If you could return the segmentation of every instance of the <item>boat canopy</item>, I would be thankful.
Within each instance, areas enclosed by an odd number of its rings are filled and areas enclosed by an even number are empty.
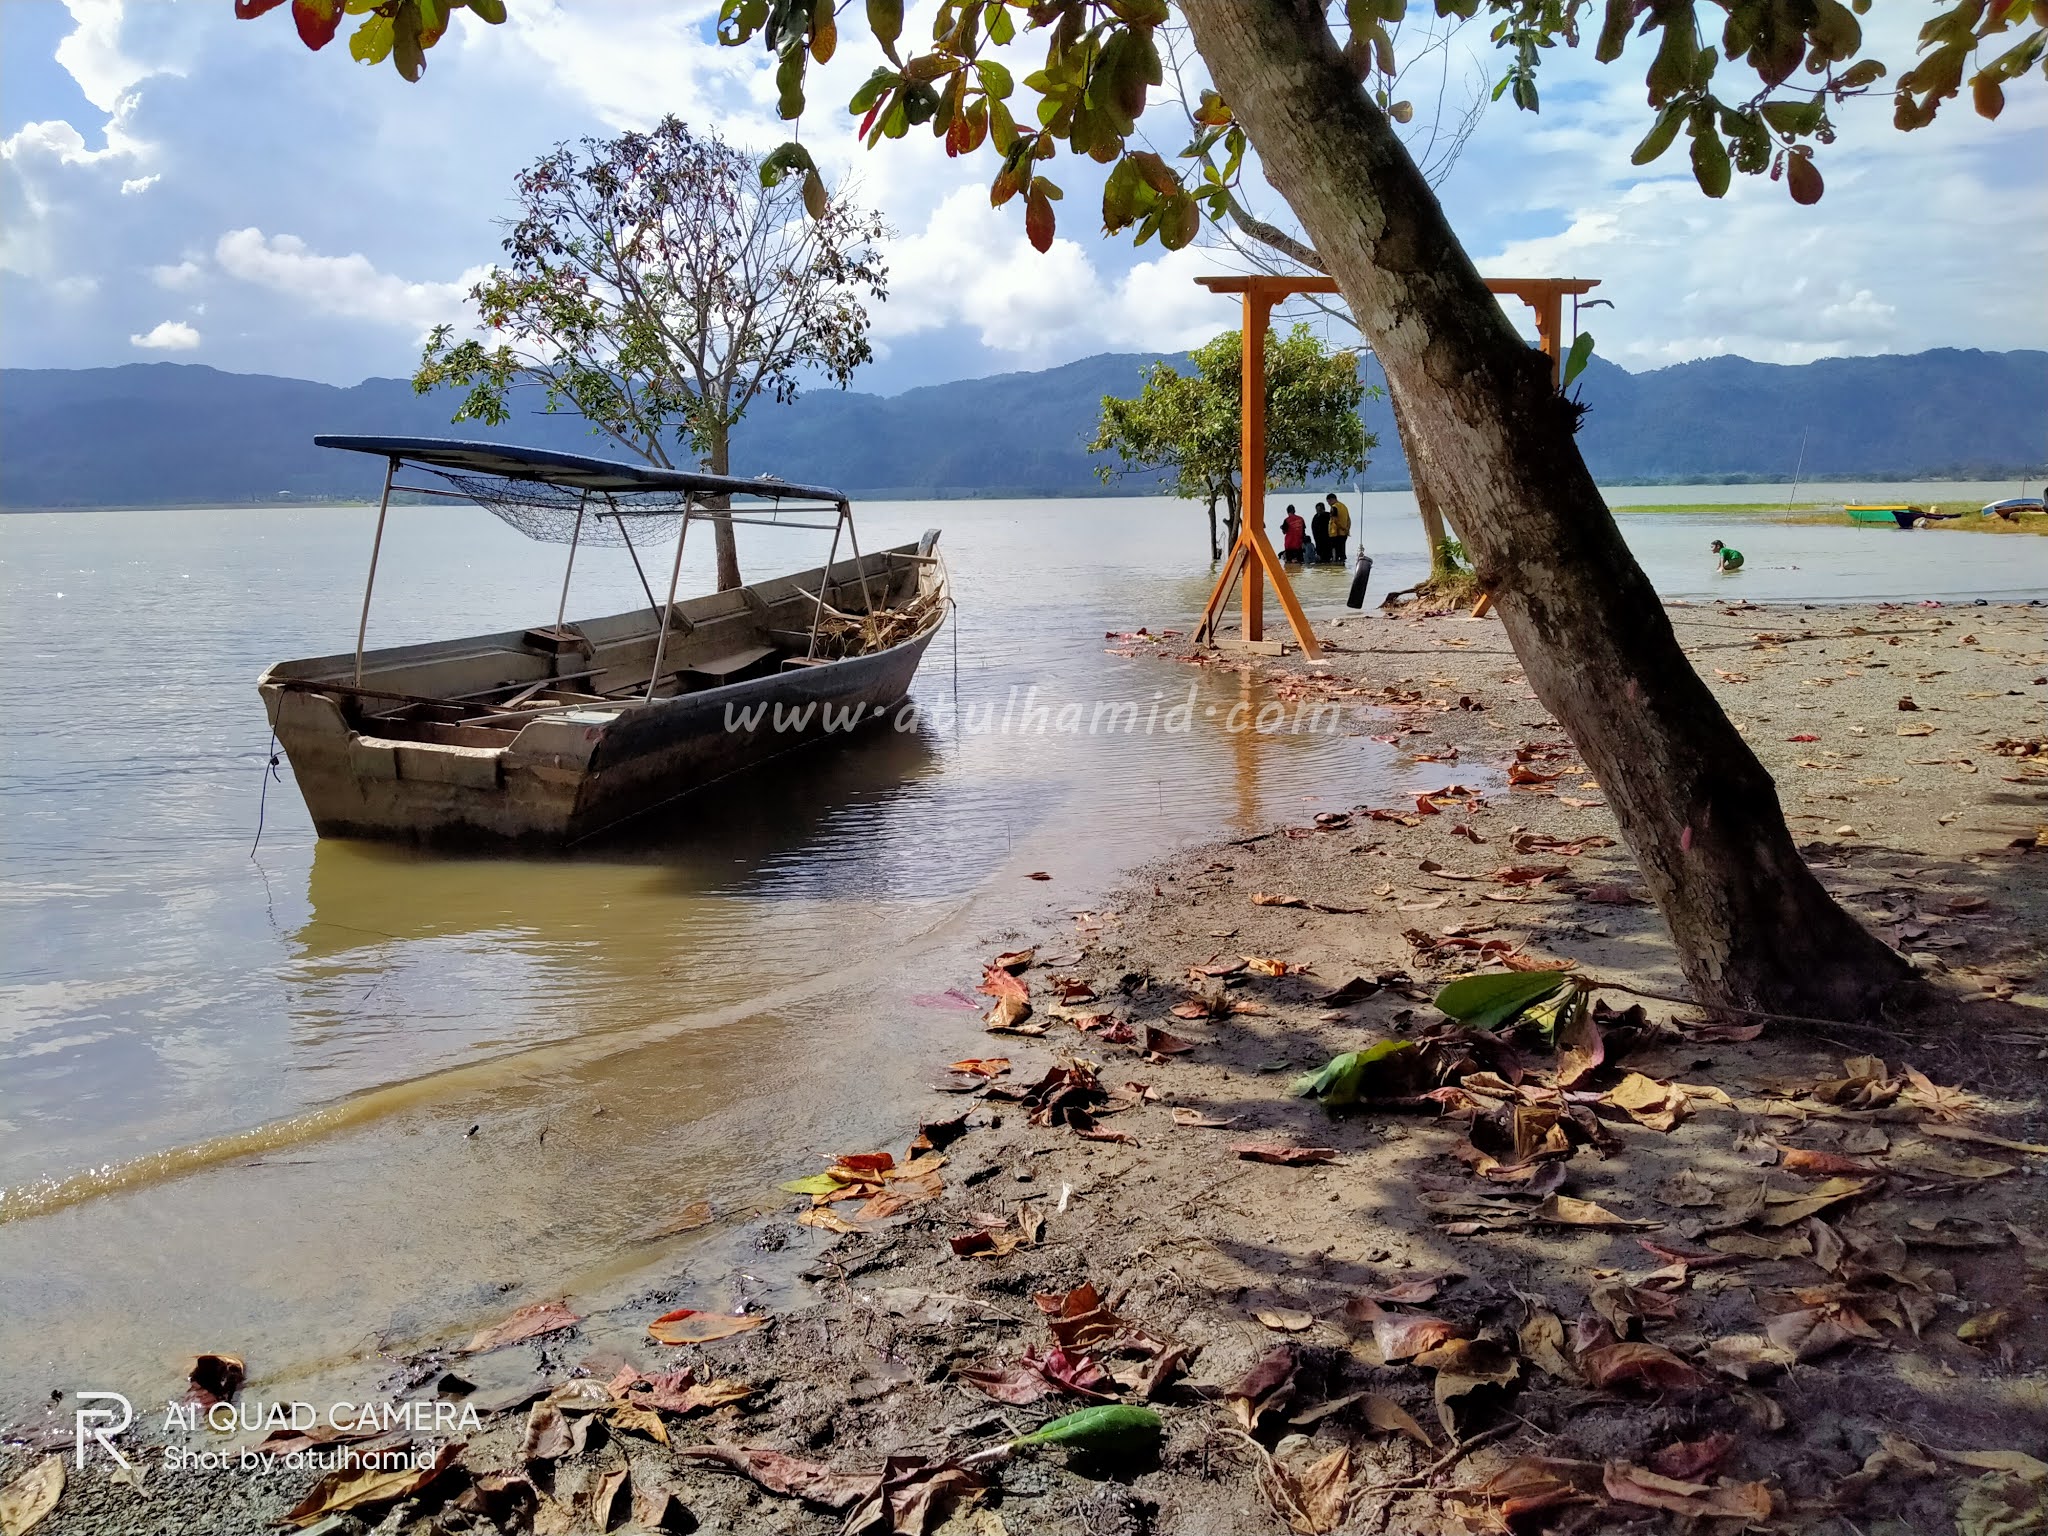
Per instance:
[[[314,437],[315,446],[365,453],[433,469],[530,482],[568,490],[618,494],[683,493],[695,496],[725,495],[832,503],[844,502],[846,496],[836,489],[787,483],[774,477],[738,477],[686,471],[543,448],[485,441],[408,436],[322,434]]]

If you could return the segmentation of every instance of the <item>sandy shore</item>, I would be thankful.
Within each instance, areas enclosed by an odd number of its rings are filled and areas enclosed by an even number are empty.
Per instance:
[[[892,1175],[819,1187],[753,1229],[760,1250],[807,1254],[810,1304],[709,1343],[594,1348],[588,1319],[496,1350],[392,1362],[391,1393],[479,1409],[462,1450],[413,1492],[401,1477],[314,1530],[579,1531],[653,1522],[702,1531],[1030,1533],[1499,1530],[1512,1497],[1521,1530],[1675,1529],[1687,1517],[1862,1536],[1956,1531],[1958,1513],[2043,1498],[2031,1460],[2048,1440],[2048,1114],[2038,1093],[2048,1022],[2048,609],[1674,607],[1682,642],[1774,775],[1802,846],[1835,893],[1940,982],[1952,1000],[1902,1038],[1881,1019],[1825,1038],[1719,1027],[1667,1002],[1607,1027],[1607,1059],[1559,1093],[1552,1053],[1448,1040],[1428,998],[1457,973],[1548,960],[1657,993],[1679,990],[1676,966],[1598,791],[1528,689],[1497,623],[1365,615],[1331,625],[1329,662],[1190,660],[1178,638],[1122,642],[1137,653],[1252,669],[1281,696],[1325,696],[1357,711],[1353,729],[1392,740],[1438,792],[1195,850],[1142,873],[1085,912],[1046,915],[989,938],[1031,1008],[1005,1033],[983,1027],[981,976],[929,977],[962,997],[955,1064],[935,1059],[924,1149],[894,1145]],[[146,1412],[126,1443],[139,1472],[75,1471],[39,1533],[268,1530],[316,1481],[310,1470],[179,1470],[178,1444],[252,1444],[261,1434],[165,1438]],[[1041,1453],[989,1471],[947,1470],[958,1459],[1099,1399],[1151,1403],[1165,1423],[1157,1453],[1095,1466]],[[1340,1116],[1287,1092],[1295,1076],[1374,1042],[1422,1040],[1434,1070]],[[730,1313],[754,1288],[741,1273],[681,1276],[633,1309],[632,1329],[680,1306]],[[69,1450],[72,1404],[55,1403],[48,1433],[0,1449],[0,1485]],[[689,1447],[769,1449],[747,1476]],[[879,1524],[866,1486],[896,1461]],[[402,1429],[366,1446],[449,1440]]]

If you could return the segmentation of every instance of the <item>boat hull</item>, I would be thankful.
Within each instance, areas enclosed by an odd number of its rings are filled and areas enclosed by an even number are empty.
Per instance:
[[[870,729],[908,729],[913,719],[902,707],[921,659],[940,626],[937,621],[910,638],[883,650],[655,699],[597,700],[536,713],[515,729],[418,726],[385,734],[363,715],[361,693],[330,678],[288,676],[321,664],[286,664],[266,674],[260,685],[272,722],[320,836],[402,842],[441,848],[503,849],[564,847],[589,839],[774,757]],[[508,655],[515,636],[490,636],[371,655],[387,676],[409,676],[430,665],[448,668],[478,655]],[[833,567],[841,590],[858,578],[859,567]]]

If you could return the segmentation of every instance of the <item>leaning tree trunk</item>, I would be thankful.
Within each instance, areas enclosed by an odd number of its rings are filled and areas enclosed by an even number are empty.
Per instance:
[[[1601,785],[1672,933],[1685,974],[1702,1001],[1838,1018],[1862,1011],[1909,973],[1904,961],[1833,902],[1795,850],[1769,776],[1686,660],[1661,602],[1627,548],[1576,447],[1574,414],[1552,385],[1549,361],[1521,341],[1453,234],[1432,191],[1343,59],[1318,0],[1184,0],[1194,41],[1274,185],[1298,216],[1378,357],[1428,460],[1432,485],[1463,537],[1482,587],[1491,593],[1535,693],[1567,729]]]
[[[1424,448],[1409,429],[1399,400],[1390,389],[1389,398],[1396,429],[1410,473],[1411,484],[1424,530],[1430,564],[1430,583],[1442,582],[1457,574],[1446,552],[1447,527],[1441,506],[1435,495]]]
[[[728,520],[721,518],[713,523],[716,556],[717,590],[724,591],[742,586],[733,527]],[[720,429],[711,439],[708,456],[710,473],[720,475],[729,474],[729,447],[727,431]],[[709,505],[713,510],[730,511],[730,497],[718,496],[709,499]]]

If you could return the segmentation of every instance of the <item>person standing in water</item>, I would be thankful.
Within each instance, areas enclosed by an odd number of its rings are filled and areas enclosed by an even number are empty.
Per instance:
[[[1331,559],[1329,526],[1330,516],[1324,503],[1319,500],[1310,522],[1310,538],[1315,563],[1326,563]]]
[[[1328,499],[1329,516],[1328,529],[1329,558],[1340,564],[1346,562],[1348,537],[1351,530],[1351,518],[1348,508],[1334,493]]]
[[[1711,549],[1718,556],[1719,568],[1723,573],[1730,573],[1740,570],[1744,563],[1744,557],[1740,551],[1726,545],[1718,539],[1712,542]]]
[[[1289,504],[1280,525],[1282,537],[1282,558],[1285,563],[1302,564],[1304,537],[1308,527],[1293,505]]]

